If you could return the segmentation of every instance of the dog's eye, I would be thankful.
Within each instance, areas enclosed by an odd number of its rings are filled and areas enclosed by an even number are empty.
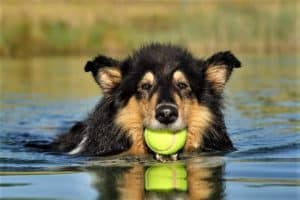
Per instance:
[[[179,82],[175,84],[177,85],[176,86],[180,89],[184,89],[188,87],[189,86],[185,83],[183,82]]]
[[[144,90],[148,91],[149,90],[153,87],[152,86],[150,83],[144,83],[141,85],[141,89]]]

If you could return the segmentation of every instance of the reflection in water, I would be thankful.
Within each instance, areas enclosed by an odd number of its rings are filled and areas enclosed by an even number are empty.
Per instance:
[[[2,94],[4,97],[8,95],[15,94],[21,95],[26,94],[27,96],[34,95],[35,97],[40,96],[46,97],[48,99],[70,99],[75,98],[77,100],[94,96],[99,95],[99,88],[90,75],[90,74],[84,72],[84,66],[88,58],[79,57],[59,58],[51,57],[53,58],[39,58],[17,59],[1,59],[0,66],[0,87]]]
[[[191,160],[184,163],[172,163],[156,164],[148,166],[140,164],[129,167],[98,167],[90,168],[89,171],[92,175],[94,179],[93,186],[98,191],[99,199],[179,199],[195,199],[199,200],[214,199],[222,199],[224,194],[223,175],[224,165],[210,167],[202,165]]]
[[[145,171],[144,175],[145,181],[145,190],[148,191],[168,191],[175,190],[182,191],[186,192],[188,187],[187,180],[187,171],[184,165],[182,164],[175,164],[163,165],[159,164],[161,165],[156,165],[148,167]]]

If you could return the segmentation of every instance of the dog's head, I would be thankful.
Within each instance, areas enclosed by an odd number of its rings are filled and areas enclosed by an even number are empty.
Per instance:
[[[240,67],[240,63],[236,57],[228,51],[217,53],[205,60],[195,58],[187,51],[181,48],[169,45],[160,45],[156,44],[143,47],[131,56],[122,61],[118,61],[114,59],[103,56],[99,56],[86,64],[85,71],[91,71],[96,81],[100,86],[105,96],[113,101],[118,110],[116,114],[116,122],[128,131],[146,128],[155,129],[161,129],[178,130],[187,128],[191,132],[206,128],[213,119],[214,115],[213,110],[220,109],[222,102],[222,95],[224,87],[230,76],[233,68]]]

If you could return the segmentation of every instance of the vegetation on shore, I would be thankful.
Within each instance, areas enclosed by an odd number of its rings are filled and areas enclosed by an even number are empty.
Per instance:
[[[1,13],[0,48],[0,56],[24,56],[47,55],[80,55],[95,54],[102,52],[114,55],[122,55],[144,43],[148,43],[152,41],[169,42],[180,44],[189,48],[193,51],[201,53],[205,52],[209,53],[219,50],[228,49],[245,53],[261,53],[265,54],[278,53],[299,53],[300,37],[299,17],[297,23],[297,13],[300,13],[297,0],[253,1],[234,0],[218,1],[107,1],[90,1],[85,4],[83,0],[63,1],[53,0],[33,1],[9,0],[0,0]]]

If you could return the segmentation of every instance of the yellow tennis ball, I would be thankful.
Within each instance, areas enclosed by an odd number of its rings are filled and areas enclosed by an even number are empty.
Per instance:
[[[184,146],[186,141],[187,131],[184,129],[177,132],[173,132],[168,130],[157,130],[145,129],[144,135],[145,141],[147,145],[150,149],[156,153],[164,155],[168,155],[173,154],[179,151]]]

